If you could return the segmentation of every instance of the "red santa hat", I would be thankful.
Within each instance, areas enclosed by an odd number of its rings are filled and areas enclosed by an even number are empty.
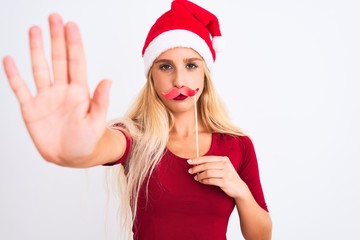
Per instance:
[[[171,5],[171,9],[159,17],[150,30],[145,41],[142,52],[145,66],[145,74],[147,74],[155,59],[162,53],[169,49],[177,47],[186,47],[191,48],[198,52],[203,58],[210,70],[216,58],[216,52],[219,52],[223,46],[220,40],[221,34],[217,17],[213,14],[197,5],[187,0],[174,0]]]

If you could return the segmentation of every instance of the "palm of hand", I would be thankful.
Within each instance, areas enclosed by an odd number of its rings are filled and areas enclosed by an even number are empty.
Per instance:
[[[42,43],[40,29],[36,27],[30,28],[30,45],[34,78],[37,89],[37,95],[33,97],[25,83],[20,76],[14,62],[11,57],[4,57],[4,67],[10,84],[21,106],[22,115],[27,128],[34,143],[42,156],[49,161],[58,162],[59,159],[73,159],[80,158],[89,154],[105,130],[105,120],[108,103],[108,94],[111,83],[107,80],[101,81],[96,88],[92,99],[88,90],[86,75],[85,58],[79,30],[73,22],[63,26],[60,16],[54,14],[49,17],[52,47],[52,64],[55,82],[52,83]]]
[[[87,90],[74,84],[70,85],[62,84],[55,84],[55,85],[41,92],[35,97],[21,106],[24,120],[27,128],[39,152],[46,158],[54,158],[58,157],[67,158],[77,156],[67,156],[64,154],[77,155],[81,155],[89,151],[89,148],[93,147],[99,136],[91,136],[101,129],[92,129],[95,131],[88,131],[96,126],[99,128],[99,123],[96,122],[96,119],[92,119],[87,115],[90,107],[90,100]],[[66,142],[61,140],[66,138]],[[92,138],[93,142],[89,142]],[[60,152],[62,156],[58,156]]]

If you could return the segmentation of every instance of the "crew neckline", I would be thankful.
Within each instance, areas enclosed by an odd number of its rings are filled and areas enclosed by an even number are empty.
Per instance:
[[[214,147],[215,137],[216,133],[214,132],[212,132],[211,135],[211,142],[210,147],[207,152],[203,155],[202,155],[199,157],[211,155],[212,152]],[[187,158],[181,157],[172,152],[167,146],[166,148],[166,152],[171,155],[179,159],[186,160],[190,158]]]

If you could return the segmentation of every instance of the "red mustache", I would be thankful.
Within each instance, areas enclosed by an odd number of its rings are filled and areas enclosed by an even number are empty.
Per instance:
[[[174,87],[167,92],[166,93],[162,93],[163,96],[168,99],[173,99],[181,95],[183,95],[189,97],[193,96],[198,92],[199,88],[192,90],[191,88],[184,86],[183,86],[179,88],[178,87]]]

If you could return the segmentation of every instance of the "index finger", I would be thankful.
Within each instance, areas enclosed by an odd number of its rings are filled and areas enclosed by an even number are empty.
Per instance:
[[[205,163],[218,162],[224,161],[224,157],[225,158],[227,157],[219,156],[203,156],[201,157],[190,159],[187,160],[188,164],[192,165],[196,165]]]
[[[28,101],[32,98],[30,91],[25,83],[19,74],[15,64],[12,58],[8,56],[7,56],[3,58],[3,63],[4,69],[6,74],[10,85],[18,100],[21,105]]]

